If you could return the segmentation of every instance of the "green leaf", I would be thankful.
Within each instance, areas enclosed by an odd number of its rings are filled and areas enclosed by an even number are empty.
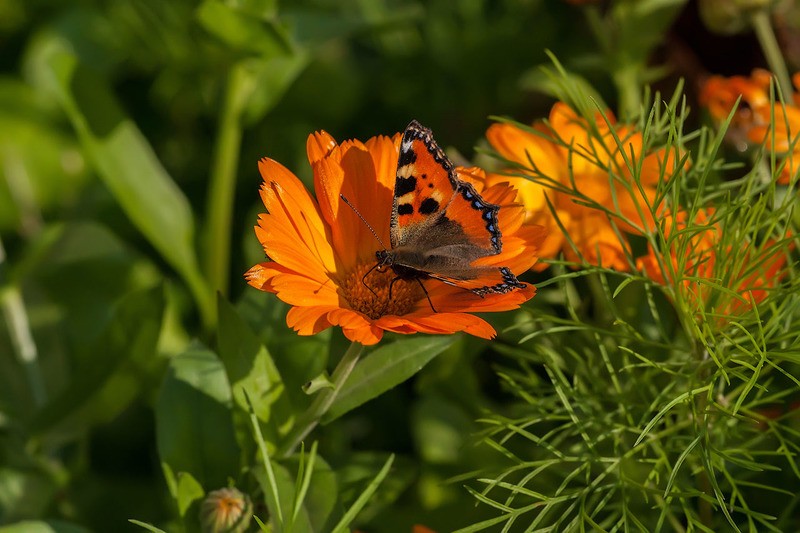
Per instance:
[[[338,493],[337,473],[318,455],[313,455],[314,459],[307,464],[303,483],[296,486],[292,512],[292,525],[296,521],[309,524],[312,531],[328,531],[336,517],[337,506],[339,491]],[[287,467],[300,471],[300,456],[296,455],[286,460]]]
[[[333,523],[341,514],[337,509],[338,495],[337,475],[331,468],[318,454],[315,458],[308,488],[301,505],[295,507],[299,488],[293,473],[299,470],[299,454],[287,459],[283,464],[273,463],[273,472],[280,500],[281,514],[291,527],[291,533],[312,533],[320,531],[330,531]],[[272,489],[264,468],[256,467],[254,473],[265,494],[269,494]],[[274,499],[266,497],[266,503],[270,511],[270,520],[273,527],[277,527],[275,519],[277,515]]]
[[[39,211],[48,212],[69,203],[81,189],[89,176],[86,163],[73,136],[61,127],[51,110],[52,105],[36,98],[31,86],[19,80],[2,76],[0,80],[0,155],[3,162],[0,183],[0,230],[15,230],[36,222],[30,216]]]
[[[32,433],[39,433],[59,427],[68,427],[73,431],[78,427],[110,420],[120,412],[137,395],[140,384],[136,377],[142,366],[152,363],[156,358],[156,347],[161,328],[164,303],[163,287],[159,286],[129,294],[114,305],[108,325],[93,343],[87,353],[79,358],[80,363],[72,379],[64,390],[52,398],[33,418],[29,428]]]
[[[233,74],[241,85],[247,90],[247,103],[244,107],[243,120],[245,124],[251,125],[257,122],[278,103],[295,80],[310,62],[311,55],[304,51],[299,50],[290,54],[275,55],[267,58],[251,58],[243,60],[235,66]]]
[[[245,391],[258,419],[266,423],[271,430],[266,439],[274,445],[278,436],[286,433],[292,424],[292,408],[289,402],[282,379],[269,353],[257,337],[232,306],[223,296],[218,295],[218,314],[219,318],[218,347],[220,358],[225,367],[235,402],[244,411],[249,410]]]
[[[234,50],[268,56],[291,52],[291,45],[285,35],[285,31],[275,24],[256,17],[247,10],[238,10],[219,0],[206,0],[197,8],[196,15],[202,27]]]
[[[401,340],[381,347],[371,353],[357,364],[339,394],[322,420],[323,424],[329,423],[342,415],[398,385],[413,376],[437,355],[442,352],[455,342],[455,336],[426,336]]]
[[[188,472],[203,486],[210,490],[226,486],[228,478],[238,476],[240,451],[236,441],[231,412],[231,390],[222,364],[216,355],[198,342],[194,342],[186,351],[172,359],[156,405],[156,422],[157,446],[161,460],[167,464],[174,473]]]
[[[90,533],[90,530],[78,525],[68,523],[59,521],[24,521],[4,526],[0,526],[0,533]]]
[[[64,43],[53,42],[49,47],[45,46],[41,60],[49,88],[66,112],[96,170],[132,222],[172,266],[182,275],[193,292],[206,322],[213,321],[211,294],[198,270],[194,246],[194,224],[189,202],[158,160],[146,138],[118,104],[106,82],[80,64]]]
[[[552,64],[543,64],[532,68],[522,75],[519,83],[523,89],[537,91],[549,96],[568,102],[573,101],[572,95],[580,95],[582,101],[590,99],[598,103],[601,108],[607,108],[602,97],[586,79],[579,75],[557,67],[559,73],[554,73]]]
[[[29,463],[14,468],[13,464],[19,460],[13,457],[24,452],[26,437],[22,435],[16,438],[8,438],[9,431],[4,426],[0,440],[0,451],[4,458],[4,463],[0,470],[0,514],[3,522],[9,524],[28,517],[41,516],[47,513],[62,487],[51,475],[37,468],[31,468]]]
[[[347,531],[347,527],[354,521],[358,514],[364,507],[378,488],[381,483],[388,474],[396,455],[391,454],[381,470],[364,490],[358,498],[348,510],[332,531],[336,533]]]
[[[133,519],[129,519],[130,523],[137,525],[144,529],[153,533],[167,533],[162,530],[156,527],[151,524],[140,521]]]
[[[177,500],[180,516],[183,517],[194,502],[204,497],[205,493],[203,488],[192,475],[185,471],[178,473],[177,480]]]
[[[300,413],[312,401],[302,390],[303,385],[326,369],[330,353],[329,344],[332,328],[319,334],[307,337],[299,336],[286,325],[286,314],[290,307],[274,296],[248,287],[235,307],[238,314],[256,334],[266,346],[271,354],[283,380],[291,405]]]
[[[368,522],[387,513],[402,494],[406,492],[412,484],[419,481],[419,465],[416,459],[400,456],[395,458],[395,467],[391,477],[386,478],[369,502],[359,513],[359,519]],[[361,493],[365,484],[376,476],[388,459],[390,454],[375,452],[357,452],[350,456],[347,463],[338,467],[336,471],[336,475],[340,489],[340,498],[344,505],[355,501]]]
[[[278,516],[291,516],[293,512],[292,507],[292,498],[295,488],[294,479],[287,468],[280,464],[273,462],[272,471],[277,489],[280,508],[280,513],[276,505],[275,498],[269,496],[273,492],[273,487],[265,469],[261,465],[257,465],[253,468],[252,473],[258,482],[265,496],[265,503],[269,511],[269,522],[276,533],[283,531],[283,524],[278,520]],[[312,533],[311,527],[306,514],[301,512],[293,524],[292,533]]]

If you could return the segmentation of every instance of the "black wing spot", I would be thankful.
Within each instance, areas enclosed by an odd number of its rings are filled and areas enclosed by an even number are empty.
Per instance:
[[[398,159],[398,168],[411,164],[415,163],[417,159],[417,155],[412,149],[406,150],[401,150]]]
[[[410,176],[406,178],[402,177],[396,177],[395,190],[394,197],[399,197],[403,196],[408,193],[415,191],[417,183],[416,177]]]
[[[437,211],[439,207],[439,203],[433,198],[428,197],[421,204],[419,209],[419,213],[424,215],[428,215]]]
[[[397,207],[397,211],[398,215],[408,215],[413,214],[413,207],[411,204],[405,203],[403,204],[399,204]]]

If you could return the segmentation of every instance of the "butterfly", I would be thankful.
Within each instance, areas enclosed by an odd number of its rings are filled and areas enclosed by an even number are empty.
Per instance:
[[[376,251],[377,267],[380,271],[390,266],[396,276],[393,280],[417,281],[426,293],[422,280],[431,279],[468,290],[482,297],[495,293],[505,293],[527,286],[518,280],[509,268],[473,265],[478,258],[499,254],[502,250],[502,236],[498,224],[499,206],[485,201],[471,184],[459,178],[454,166],[434,140],[431,131],[413,120],[404,131],[400,145],[390,224],[390,248]]]

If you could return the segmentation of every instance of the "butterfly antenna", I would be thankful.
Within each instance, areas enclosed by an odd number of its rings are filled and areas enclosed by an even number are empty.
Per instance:
[[[355,213],[365,224],[382,247],[386,250],[387,248],[376,232],[364,217],[348,199],[344,195],[340,193],[340,197],[344,203],[350,207]]]

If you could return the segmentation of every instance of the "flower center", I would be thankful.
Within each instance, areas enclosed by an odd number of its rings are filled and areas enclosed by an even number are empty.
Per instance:
[[[340,286],[341,293],[352,309],[362,313],[374,320],[386,315],[395,315],[400,316],[409,313],[418,300],[424,295],[417,281],[413,280],[408,281],[399,279],[390,267],[385,267],[383,271],[378,270],[373,263],[361,263],[354,269],[341,281]]]

